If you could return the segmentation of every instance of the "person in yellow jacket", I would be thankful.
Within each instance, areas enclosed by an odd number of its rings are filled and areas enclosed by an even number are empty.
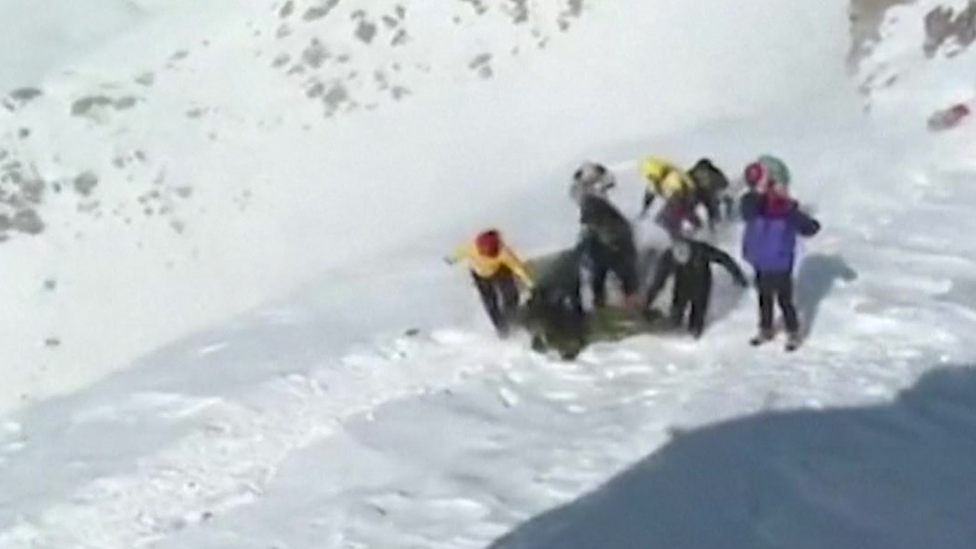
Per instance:
[[[446,258],[447,263],[452,265],[464,259],[468,260],[473,279],[487,313],[498,334],[503,337],[508,334],[518,309],[520,296],[517,280],[530,290],[534,284],[533,280],[523,262],[504,242],[498,230],[489,229],[478,234],[472,242],[460,245],[451,255]]]
[[[647,181],[640,218],[645,217],[658,195],[666,201],[655,221],[673,236],[680,234],[683,221],[688,221],[697,229],[702,227],[701,219],[695,214],[696,198],[696,189],[694,179],[685,171],[674,164],[661,158],[651,156],[643,159],[640,165],[640,173]]]

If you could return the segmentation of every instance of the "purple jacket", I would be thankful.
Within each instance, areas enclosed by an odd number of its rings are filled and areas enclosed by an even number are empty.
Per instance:
[[[746,224],[742,242],[742,254],[746,261],[751,264],[756,272],[791,272],[794,266],[797,234],[807,237],[815,235],[821,229],[818,221],[799,210],[796,202],[791,200],[778,206],[771,204],[767,198],[755,192],[750,192],[742,197],[740,204],[740,213]]]

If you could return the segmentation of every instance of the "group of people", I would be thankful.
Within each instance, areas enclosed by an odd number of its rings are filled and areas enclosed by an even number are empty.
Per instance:
[[[467,258],[472,278],[491,321],[502,338],[507,336],[514,325],[526,325],[533,334],[533,345],[542,348],[553,339],[571,340],[577,353],[586,343],[586,316],[607,305],[608,276],[614,277],[626,307],[637,311],[649,321],[665,320],[671,327],[688,331],[696,339],[704,333],[712,288],[712,264],[722,265],[741,288],[749,287],[747,277],[734,258],[700,236],[705,233],[713,236],[718,224],[739,218],[744,225],[740,254],[752,268],[758,296],[759,332],[749,341],[756,346],[774,339],[774,305],[778,303],[787,335],[786,350],[796,350],[802,338],[793,298],[793,276],[797,236],[813,236],[821,229],[818,221],[802,210],[789,191],[791,175],[784,161],[766,154],[749,163],[734,183],[706,157],[687,170],[662,158],[648,157],[639,162],[639,171],[646,184],[638,220],[646,219],[656,201],[663,202],[653,221],[668,234],[669,247],[656,257],[653,273],[642,280],[638,268],[639,257],[633,227],[610,197],[618,182],[612,171],[602,164],[586,162],[573,173],[569,194],[579,209],[580,234],[575,246],[540,273],[532,273],[504,240],[498,229],[486,229],[445,259],[450,265]],[[663,315],[653,304],[670,278],[673,287],[669,313]],[[593,301],[589,311],[583,306],[582,289],[584,278],[588,278]]]

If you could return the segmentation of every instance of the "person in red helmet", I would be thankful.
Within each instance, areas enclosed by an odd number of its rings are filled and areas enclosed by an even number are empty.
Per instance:
[[[520,299],[519,282],[527,289],[533,288],[533,280],[522,261],[506,244],[497,228],[480,232],[471,242],[459,245],[453,253],[444,260],[452,265],[463,259],[468,260],[473,280],[491,322],[501,338],[507,336],[517,313]]]
[[[781,161],[767,155],[748,165],[744,174],[750,189],[740,200],[740,214],[745,224],[742,239],[742,255],[755,271],[755,284],[758,291],[759,320],[759,333],[749,341],[754,346],[765,344],[774,338],[774,303],[779,305],[788,337],[785,349],[792,352],[801,345],[802,335],[793,296],[794,290],[793,270],[796,259],[797,240],[801,237],[807,238],[818,234],[821,229],[820,222],[802,210],[789,191],[790,172]]]

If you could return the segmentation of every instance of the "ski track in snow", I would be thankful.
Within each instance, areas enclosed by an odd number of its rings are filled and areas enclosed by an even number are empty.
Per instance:
[[[293,374],[254,389],[255,395],[245,401],[231,401],[221,398],[190,398],[172,394],[136,393],[117,405],[99,405],[74,415],[74,424],[99,423],[98,428],[110,431],[114,423],[125,423],[145,413],[167,422],[192,422],[193,427],[166,450],[136,460],[132,474],[98,479],[73,493],[68,502],[52,506],[34,520],[21,521],[0,535],[0,546],[79,546],[79,535],[85,539],[83,547],[137,547],[224,513],[229,509],[258,499],[285,459],[295,451],[332,434],[345,419],[370,412],[380,402],[427,393],[452,380],[464,378],[501,359],[498,345],[481,343],[477,337],[448,331],[433,334],[428,344],[406,337],[383,349],[345,356],[339,364],[326,364],[313,375]],[[16,458],[17,447],[5,454],[4,460]]]

